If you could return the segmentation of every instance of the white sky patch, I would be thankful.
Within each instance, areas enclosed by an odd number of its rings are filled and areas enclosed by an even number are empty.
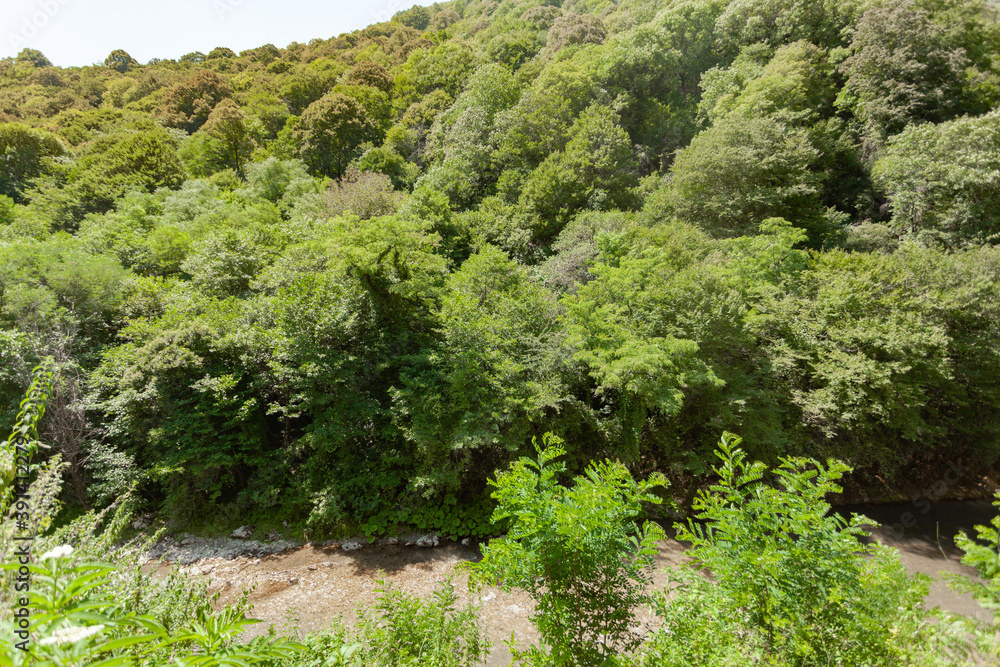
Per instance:
[[[178,0],[151,2],[143,0],[4,0],[0,13],[0,57],[13,57],[23,48],[38,49],[57,66],[81,66],[101,63],[114,49],[123,49],[142,64],[153,58],[174,59],[194,51],[206,53],[218,46],[228,47],[237,52],[269,43],[281,48],[294,41],[305,43],[315,38],[329,38],[387,19],[397,11],[417,5],[431,5],[433,0],[379,0],[360,2],[336,0]]]

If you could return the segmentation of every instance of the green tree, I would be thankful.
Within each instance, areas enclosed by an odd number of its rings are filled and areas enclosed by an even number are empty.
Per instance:
[[[449,41],[428,49],[416,49],[409,56],[407,60],[401,67],[397,76],[397,83],[400,96],[399,101],[404,109],[437,88],[443,91],[453,99],[461,92],[463,82],[476,66],[476,59],[470,47],[461,42]]]
[[[961,111],[966,105],[966,67],[970,64],[963,48],[950,45],[946,30],[933,22],[929,13],[908,0],[895,0],[887,4],[874,6],[865,11],[852,34],[851,55],[840,67],[847,79],[841,94],[840,104],[852,110],[863,126],[869,155],[878,150],[888,137],[899,132],[910,122],[938,122],[949,119]]]
[[[988,525],[978,525],[974,527],[976,535],[971,537],[963,531],[955,536],[955,545],[964,552],[961,561],[963,565],[974,567],[979,575],[979,581],[961,574],[943,573],[950,587],[959,593],[971,596],[978,604],[992,614],[991,622],[985,622],[981,619],[960,619],[960,627],[964,625],[976,646],[984,656],[996,657],[1000,656],[1000,646],[997,641],[994,630],[1000,618],[1000,557],[997,550],[1000,545],[1000,516],[994,516]],[[1000,494],[994,494],[993,506],[1000,511]]]
[[[245,164],[250,160],[250,156],[255,146],[253,129],[241,109],[230,99],[225,99],[215,106],[201,130],[213,137],[218,143],[217,147],[212,147],[217,151],[216,160],[224,168],[232,169],[242,177]]]
[[[297,152],[313,174],[337,178],[342,175],[350,162],[356,155],[361,144],[374,138],[376,130],[375,124],[360,104],[352,98],[339,93],[334,93],[324,97],[310,105],[303,114],[293,133],[293,138],[297,147]]]
[[[391,94],[394,86],[394,81],[389,71],[377,63],[369,61],[362,61],[355,64],[344,76],[343,83],[350,85],[368,86],[381,91],[386,94]]]
[[[126,52],[120,48],[111,52],[104,62],[104,66],[123,74],[133,70],[140,64]]]
[[[66,155],[66,148],[60,139],[48,132],[30,127],[21,123],[2,123],[0,127],[0,194],[8,196],[19,202],[25,202],[24,194],[33,180],[47,171],[51,159]]]
[[[406,10],[398,12],[392,17],[392,20],[421,31],[425,30],[430,23],[430,15],[429,10],[425,7],[418,5]]]
[[[891,139],[872,169],[873,181],[888,195],[893,214],[891,228],[897,235],[919,238],[929,242],[940,241],[951,247],[1000,242],[1000,160],[1000,113],[995,111],[980,117],[959,119],[935,125],[927,124],[910,127]]]
[[[216,105],[231,94],[228,82],[218,74],[209,70],[199,70],[181,82],[165,91],[156,112],[168,126],[185,129],[189,134],[197,131],[206,121]]]
[[[40,51],[34,49],[26,48],[19,52],[15,59],[16,64],[27,64],[35,68],[48,67],[52,67],[53,63]]]
[[[177,154],[177,138],[161,127],[151,123],[101,137],[91,144],[71,167],[67,175],[70,182],[69,191],[78,195],[80,212],[105,212],[129,189],[139,189],[150,193],[161,187],[178,188],[184,179],[182,166]]]
[[[713,468],[720,480],[706,491],[700,490],[693,504],[696,517],[676,526],[678,539],[692,544],[688,552],[699,566],[708,568],[725,597],[720,601],[730,609],[746,611],[749,628],[762,634],[768,654],[794,665],[862,664],[881,665],[908,664],[931,633],[923,629],[929,613],[920,606],[928,587],[925,578],[910,578],[895,551],[878,543],[866,547],[860,540],[869,521],[855,514],[849,520],[830,510],[826,495],[842,491],[837,482],[849,468],[836,460],[823,463],[798,457],[782,458],[779,466],[770,470],[760,462],[750,463],[739,446],[740,439],[726,433],[718,446],[721,465]],[[680,596],[697,592],[681,588]],[[764,481],[768,472],[773,478],[772,484]]]
[[[557,18],[548,32],[546,45],[540,55],[544,57],[552,57],[566,46],[588,44],[603,44],[607,36],[606,29],[599,17],[591,14],[567,12]]]
[[[639,204],[633,190],[638,184],[636,163],[627,133],[617,124],[618,117],[612,108],[593,104],[577,120],[571,132],[571,138],[562,152],[553,154],[526,178],[519,203],[535,220],[535,238],[546,242],[556,235],[575,213],[582,209],[605,210],[613,208],[634,209]]]
[[[844,45],[844,34],[857,21],[858,3],[852,1],[826,0],[815,1],[805,0],[739,0],[728,4],[717,20],[716,29],[719,45],[725,55],[732,57],[745,46],[757,43],[766,44],[772,51],[784,44],[805,40],[826,48],[833,48]]]
[[[545,289],[531,281],[526,271],[490,245],[469,257],[446,281],[440,309],[439,343],[425,352],[421,362],[402,374],[403,385],[396,393],[398,422],[406,437],[416,445],[422,477],[412,482],[416,490],[458,489],[479,461],[503,457],[519,448],[533,429],[560,410],[572,411],[562,376],[565,354],[555,301]]]
[[[688,147],[678,153],[661,194],[652,199],[647,210],[654,217],[668,215],[699,226],[714,236],[729,237],[753,233],[763,219],[781,217],[800,227],[822,233],[826,226],[826,210],[821,201],[823,174],[813,171],[812,167],[820,159],[820,153],[812,144],[807,131],[790,126],[775,116],[746,117],[739,115],[724,118],[697,136]]]

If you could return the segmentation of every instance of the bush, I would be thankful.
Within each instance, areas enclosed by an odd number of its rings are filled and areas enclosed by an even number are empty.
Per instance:
[[[762,462],[748,463],[744,452],[737,448],[741,439],[727,434],[722,437],[717,454],[723,465],[713,468],[720,481],[698,495],[692,506],[698,514],[685,525],[677,525],[677,538],[693,544],[689,552],[697,565],[710,569],[717,591],[690,577],[681,578],[679,609],[690,608],[691,596],[699,596],[717,607],[702,611],[703,626],[688,630],[691,616],[667,612],[664,633],[701,636],[704,643],[726,624],[740,627],[738,633],[747,639],[742,650],[757,645],[782,665],[880,665],[925,664],[919,654],[933,642],[926,623],[930,614],[920,605],[928,590],[926,577],[909,577],[894,550],[879,544],[867,546],[858,541],[870,521],[855,514],[850,520],[830,511],[825,495],[842,491],[836,482],[850,468],[832,459],[824,465],[814,460],[794,457],[781,459],[781,465],[769,471]],[[774,486],[763,482],[767,474],[774,478]],[[724,612],[728,620],[712,616]],[[698,664],[732,664],[707,661]]]
[[[356,633],[350,633],[339,619],[323,632],[312,634],[304,639],[305,651],[278,663],[283,667],[406,667],[418,665],[430,665],[434,667],[470,667],[484,662],[491,645],[485,638],[483,625],[474,607],[456,608],[457,597],[450,581],[441,584],[430,601],[425,602],[410,595],[395,590],[379,579],[378,598],[373,609],[360,615],[360,622]]]
[[[0,537],[0,592],[0,666],[30,665],[67,667],[171,664],[182,666],[248,665],[290,656],[303,647],[268,634],[241,646],[234,640],[253,621],[245,617],[249,608],[246,592],[241,603],[216,612],[204,588],[175,573],[159,583],[142,574],[138,556],[149,544],[122,547],[117,543],[129,518],[127,501],[120,505],[102,534],[97,531],[107,513],[88,514],[64,528],[46,535],[55,517],[63,467],[58,455],[36,470],[35,480],[23,495],[14,496],[14,467],[15,455],[31,457],[38,450],[37,425],[45,410],[53,380],[51,364],[35,369],[35,378],[24,401],[14,432],[0,450]],[[27,568],[31,588],[17,591],[14,577],[23,577]],[[31,609],[26,628],[15,614],[19,609]],[[14,552],[14,544],[29,551],[29,560]],[[99,561],[96,557],[121,559],[117,565]],[[16,513],[5,512],[12,503]],[[32,541],[17,540],[32,534]]]
[[[963,575],[945,574],[950,587],[962,594],[970,595],[977,603],[993,615],[990,623],[977,622],[971,619],[952,618],[967,637],[972,638],[977,649],[983,654],[995,659],[1000,657],[1000,637],[996,632],[1000,624],[1000,516],[994,516],[989,526],[975,525],[976,538],[969,537],[964,531],[956,535],[955,542],[963,552],[962,564],[976,568],[981,581],[976,581]],[[997,493],[993,505],[1000,510],[1000,493]]]
[[[522,654],[511,647],[512,653],[531,662],[564,665],[617,665],[616,652],[633,648],[641,641],[634,628],[633,608],[651,599],[645,590],[650,582],[656,542],[665,536],[660,526],[647,521],[640,529],[636,522],[643,503],[661,502],[650,490],[666,482],[661,475],[637,484],[623,464],[609,461],[592,463],[570,488],[559,485],[556,478],[566,467],[553,461],[566,453],[559,438],[547,433],[540,448],[535,440],[538,461],[522,458],[491,482],[498,505],[492,520],[512,519],[508,535],[483,547],[483,560],[471,566],[473,584],[493,581],[508,591],[515,587],[526,590],[536,602],[534,621],[549,652],[533,647]]]

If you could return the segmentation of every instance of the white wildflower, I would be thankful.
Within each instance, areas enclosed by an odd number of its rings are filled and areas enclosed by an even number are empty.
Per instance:
[[[43,561],[52,558],[61,558],[70,555],[73,551],[73,547],[69,545],[61,545],[43,554],[39,559]]]
[[[100,624],[94,626],[84,627],[70,626],[62,628],[54,632],[49,636],[42,639],[37,643],[40,645],[45,645],[75,643],[101,632],[105,626]]]

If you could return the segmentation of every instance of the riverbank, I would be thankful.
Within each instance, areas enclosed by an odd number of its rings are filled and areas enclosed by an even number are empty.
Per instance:
[[[508,594],[491,587],[471,596],[467,589],[467,575],[459,564],[479,558],[477,547],[444,541],[438,547],[424,548],[382,543],[344,551],[341,543],[297,545],[280,551],[268,551],[262,543],[244,542],[246,553],[232,557],[210,554],[212,549],[229,545],[181,535],[165,552],[175,560],[158,563],[158,571],[167,572],[174,562],[185,562],[186,573],[209,579],[211,592],[219,592],[219,606],[237,601],[244,587],[252,589],[253,616],[263,621],[249,630],[248,637],[260,634],[272,626],[284,633],[297,631],[302,634],[321,630],[338,616],[351,623],[359,611],[372,608],[383,582],[392,587],[428,599],[441,581],[452,580],[461,604],[469,600],[481,607],[481,614],[494,646],[488,664],[497,667],[510,664],[510,654],[504,643],[514,632],[521,647],[538,639],[529,618],[534,608],[526,594],[516,592]],[[986,619],[990,616],[970,598],[953,592],[939,576],[944,572],[975,576],[975,571],[960,564],[961,553],[953,542],[954,533],[988,521],[994,510],[987,501],[961,502],[939,501],[923,514],[908,504],[841,507],[837,511],[862,513],[885,524],[871,532],[871,538],[896,548],[909,572],[926,574],[935,579],[925,604],[953,612]],[[666,569],[685,562],[684,545],[670,538],[659,543],[653,587],[662,588],[668,584]],[[640,610],[636,617],[644,630],[656,626],[656,618],[647,610]]]

